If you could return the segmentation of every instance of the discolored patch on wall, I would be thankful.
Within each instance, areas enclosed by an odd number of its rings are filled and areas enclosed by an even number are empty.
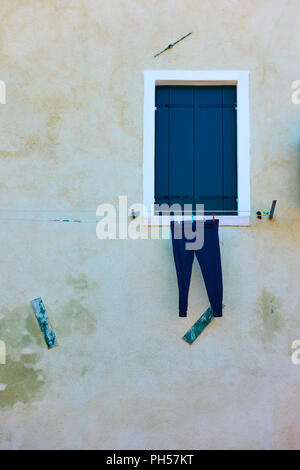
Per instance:
[[[1,311],[3,317],[0,321],[1,331],[1,337],[6,342],[7,351],[6,364],[0,366],[0,408],[8,408],[19,402],[27,403],[43,396],[45,389],[46,376],[39,364],[45,351],[45,345],[40,330],[30,306],[26,305],[5,311]]]
[[[60,321],[58,327],[58,335],[66,336],[70,334],[74,331],[79,331],[86,335],[93,333],[95,331],[97,324],[96,314],[98,316],[101,309],[98,304],[96,310],[89,305],[89,292],[97,283],[88,281],[87,277],[83,272],[77,277],[70,276],[67,281],[67,284],[73,287],[74,293],[74,297],[72,298],[66,303],[60,316]]]
[[[283,328],[285,323],[283,318],[280,312],[280,301],[270,292],[265,289],[263,289],[257,301],[255,312],[258,320],[258,324],[251,329],[251,335],[261,339],[264,344],[269,344],[273,342],[273,341]]]

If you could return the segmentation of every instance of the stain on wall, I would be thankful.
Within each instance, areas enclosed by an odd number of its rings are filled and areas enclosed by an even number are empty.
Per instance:
[[[93,305],[92,298],[93,300],[93,289],[97,283],[89,281],[87,275],[83,273],[81,273],[76,277],[69,276],[67,280],[67,285],[72,287],[73,292],[73,296],[64,306],[60,317],[64,320],[60,324],[60,333],[64,335],[70,335],[72,332],[77,330],[86,335],[91,334],[94,332],[97,326],[97,317],[99,318],[101,311],[101,305]],[[91,297],[89,302],[88,296]]]

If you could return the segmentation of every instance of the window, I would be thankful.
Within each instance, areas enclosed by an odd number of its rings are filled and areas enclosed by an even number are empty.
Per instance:
[[[248,91],[248,72],[220,71],[213,72],[161,71],[145,71],[144,121],[144,153],[143,176],[144,205],[148,208],[146,224],[155,225],[160,223],[164,225],[169,223],[170,215],[160,218],[154,212],[154,204],[191,204],[194,211],[197,204],[204,204],[206,217],[213,213],[219,216],[221,225],[248,225],[250,212],[249,169],[249,114]]]

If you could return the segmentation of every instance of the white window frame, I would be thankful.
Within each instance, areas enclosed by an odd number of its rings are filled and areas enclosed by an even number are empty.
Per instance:
[[[155,85],[236,85],[237,89],[237,152],[238,208],[237,216],[217,216],[220,225],[230,226],[235,225],[250,225],[250,126],[249,103],[249,71],[230,70],[202,71],[162,70],[144,70],[144,125],[143,148],[143,203],[145,207],[144,220],[144,225],[169,225],[171,217],[154,215],[154,185],[155,125]],[[206,219],[211,217],[205,215]]]

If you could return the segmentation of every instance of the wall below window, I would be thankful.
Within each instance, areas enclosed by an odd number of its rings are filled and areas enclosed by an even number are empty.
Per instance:
[[[1,136],[0,234],[1,270],[0,339],[6,343],[6,365],[0,364],[0,449],[92,449],[232,449],[299,449],[300,420],[299,415],[300,366],[291,362],[293,340],[300,339],[299,295],[299,154],[300,106],[291,102],[291,83],[299,77],[299,26],[300,4],[283,0],[208,2],[166,0],[162,2],[103,0],[57,1],[1,1],[0,79],[7,83],[7,103],[0,106]],[[62,212],[77,214],[93,213],[100,202],[117,203],[119,195],[128,195],[130,204],[142,201],[143,73],[144,69],[250,70],[251,159],[251,211],[269,209],[273,199],[278,199],[274,221],[251,219],[251,227],[220,227],[224,288],[225,317],[216,319],[191,348],[180,338],[209,305],[198,264],[194,263],[188,317],[178,319],[176,278],[170,240],[97,240],[94,222],[73,223],[34,221],[36,213],[51,213],[54,220]],[[60,346],[48,352],[30,306],[31,299],[42,296]],[[193,34],[154,60],[153,55],[191,30]]]

